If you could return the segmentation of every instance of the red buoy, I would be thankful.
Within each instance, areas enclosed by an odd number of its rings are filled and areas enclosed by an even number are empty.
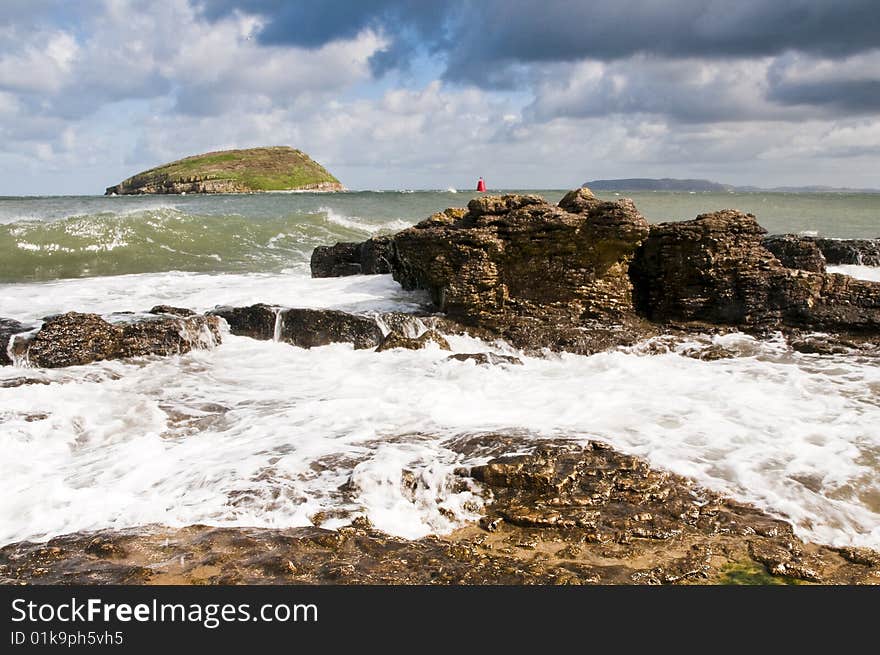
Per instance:
[[[480,177],[477,184],[476,190],[479,192],[485,192],[486,190],[486,186],[484,181],[482,177]]]

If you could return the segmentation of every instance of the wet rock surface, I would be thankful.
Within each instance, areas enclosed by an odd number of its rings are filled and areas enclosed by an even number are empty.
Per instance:
[[[391,272],[393,257],[393,249],[391,237],[375,237],[361,243],[339,242],[332,246],[323,246],[315,248],[311,256],[310,263],[311,275],[315,278],[339,277],[362,274],[386,274]]]
[[[157,305],[150,309],[148,313],[158,315],[165,314],[185,317],[194,316],[198,313],[190,309],[177,307],[166,305]]]
[[[227,323],[232,334],[238,336],[244,336],[260,340],[270,340],[274,338],[279,309],[269,305],[260,303],[244,307],[236,307],[222,306],[210,311],[209,314],[223,318]]]
[[[795,235],[774,235],[763,238],[763,246],[774,254],[784,267],[820,273],[826,273],[826,261],[815,240]]]
[[[432,329],[428,329],[417,337],[408,337],[401,333],[395,330],[386,335],[376,349],[376,352],[381,352],[397,348],[416,350],[422,349],[432,344],[438,347],[442,350],[451,350],[449,343],[440,333]]]
[[[519,357],[489,352],[483,353],[459,353],[448,356],[447,360],[453,360],[465,362],[471,361],[478,365],[523,365],[523,361]]]
[[[69,312],[58,316],[47,317],[38,331],[26,341],[15,345],[21,348],[21,354],[33,366],[51,368],[79,365],[105,360],[152,355],[166,356],[185,353],[195,348],[208,348],[221,341],[217,318],[201,316],[179,316],[161,315],[137,318],[121,323],[111,323],[96,314]]]
[[[280,341],[304,348],[309,348],[338,343],[351,343],[358,349],[371,348],[379,345],[383,337],[382,331],[374,318],[334,310],[297,308],[285,309],[262,304],[243,307],[220,307],[209,312],[226,320],[232,334],[262,340],[272,340],[276,338]]]
[[[815,243],[821,251],[829,265],[855,265],[880,266],[880,239],[837,239],[817,237],[804,237]]]
[[[0,547],[0,583],[63,584],[726,584],[773,583],[880,584],[880,553],[865,548],[830,548],[800,541],[786,522],[704,490],[684,478],[651,468],[643,461],[594,441],[585,447],[558,441],[546,443],[530,454],[498,457],[486,464],[458,473],[479,480],[490,503],[478,525],[468,525],[447,536],[408,540],[392,537],[372,528],[362,517],[336,532],[315,527],[287,529],[219,528],[197,525],[179,529],[151,526],[118,531],[106,530],[62,536],[41,544],[23,542]],[[448,445],[462,452],[478,453],[520,449],[530,441],[524,435],[482,435],[460,438]]]
[[[351,343],[355,349],[373,348],[379,345],[383,337],[381,330],[373,318],[333,310],[289,309],[282,313],[281,340],[303,348],[316,347],[340,342]]]
[[[0,318],[0,366],[13,364],[13,360],[9,352],[10,341],[17,335],[31,330],[34,326],[24,324],[16,320],[4,318]]]

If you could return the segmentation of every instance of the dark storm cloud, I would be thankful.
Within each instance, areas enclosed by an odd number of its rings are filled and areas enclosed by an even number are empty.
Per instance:
[[[700,1],[690,0],[599,0],[591,3],[578,0],[457,0],[443,1],[397,0],[326,0],[322,2],[271,0],[207,0],[204,6],[208,17],[221,17],[237,9],[260,14],[269,21],[259,37],[265,43],[288,43],[312,48],[334,40],[349,38],[366,28],[381,29],[392,41],[390,48],[376,59],[382,71],[408,61],[415,45],[446,57],[446,79],[488,86],[503,84],[507,78],[500,69],[519,64],[593,59],[607,61],[643,54],[672,58],[693,57],[714,58],[771,56],[791,49],[823,57],[840,58],[880,46],[880,4],[875,0],[841,0],[837,1],[781,0]]]
[[[772,88],[768,95],[769,99],[784,105],[803,105],[822,106],[849,114],[880,112],[880,79],[872,80],[851,80],[843,79],[809,83],[791,84],[782,83]]]
[[[381,74],[393,68],[405,68],[415,51],[422,49],[432,52],[448,49],[450,43],[446,36],[446,26],[456,13],[456,3],[439,0],[324,0],[317,2],[310,0],[209,0],[202,5],[207,17],[214,19],[224,17],[235,11],[244,11],[258,14],[269,20],[259,35],[260,42],[269,45],[292,45],[310,48],[319,47],[333,41],[353,38],[364,29],[372,28],[389,36],[392,40],[388,47],[375,55],[371,63],[375,74]]]

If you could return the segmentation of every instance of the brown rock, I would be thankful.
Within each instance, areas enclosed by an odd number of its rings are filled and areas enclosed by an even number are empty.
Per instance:
[[[442,350],[452,350],[446,339],[439,333],[434,330],[429,329],[417,337],[407,337],[397,331],[393,331],[386,335],[379,346],[376,348],[376,352],[380,352],[392,349],[399,348],[414,350],[422,349],[432,343],[436,345]]]
[[[263,304],[257,304],[246,307],[220,307],[212,310],[211,314],[225,318],[233,334],[263,340],[272,340],[277,336],[280,341],[304,348],[309,348],[341,342],[352,343],[358,349],[376,347],[382,341],[382,332],[374,318],[333,310],[296,308],[282,309]]]
[[[582,447],[570,443],[546,445],[529,454],[501,457],[473,469],[491,502],[478,525],[467,526],[447,536],[407,540],[383,534],[362,516],[335,532],[318,528],[277,529],[190,527],[175,529],[156,526],[71,534],[54,538],[45,544],[22,542],[0,547],[0,583],[175,584],[622,584],[756,583],[810,581],[839,584],[880,583],[880,554],[867,549],[825,547],[799,541],[789,525],[754,508],[727,500],[675,475],[653,469],[643,461],[594,442]],[[511,435],[474,435],[478,443],[493,439],[518,449],[535,438],[523,435],[517,444]]]
[[[244,307],[217,307],[208,314],[223,318],[227,323],[232,334],[238,336],[245,336],[260,340],[272,340],[274,336],[276,323],[280,309],[262,303]]]
[[[598,340],[603,345],[629,339],[642,327],[632,308],[632,286],[626,270],[635,248],[648,233],[648,226],[631,201],[605,202],[590,198],[588,190],[582,189],[566,197],[565,207],[579,211],[575,213],[547,203],[537,196],[486,196],[470,201],[467,214],[436,216],[394,236],[396,258],[393,275],[406,289],[427,288],[435,305],[454,321],[493,332],[519,345],[537,348],[592,350],[592,339],[583,335],[593,329],[606,330]]]
[[[378,346],[383,337],[381,330],[373,318],[332,310],[300,309],[288,309],[282,313],[281,339],[286,342],[304,348],[308,348],[342,342],[354,344],[355,349],[372,348]]]
[[[814,242],[818,247],[829,265],[855,265],[880,266],[880,239],[839,239],[815,237],[804,237]]]
[[[825,258],[814,240],[796,235],[775,235],[764,238],[763,243],[764,247],[774,254],[783,265],[788,268],[797,269],[820,273],[826,273],[826,263]]]
[[[386,274],[391,272],[393,257],[393,246],[391,237],[383,236],[373,238],[361,243],[339,242],[333,246],[320,246],[314,249],[310,261],[311,275],[315,278],[338,277],[361,274]]]
[[[752,215],[732,210],[723,210],[678,223],[663,223],[652,226],[650,235],[638,250],[630,268],[637,308],[653,321],[691,321],[755,328],[777,328],[784,326],[877,333],[880,328],[880,284],[859,280],[846,276],[798,271],[787,268],[762,244],[763,230]]]
[[[49,317],[25,346],[27,359],[35,366],[50,368],[86,364],[97,361],[138,356],[183,354],[195,348],[211,347],[221,339],[216,318],[199,316],[142,318],[128,323],[109,323],[98,315],[69,312],[58,316]]]

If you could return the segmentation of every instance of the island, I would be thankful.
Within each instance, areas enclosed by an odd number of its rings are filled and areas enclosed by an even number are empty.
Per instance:
[[[188,157],[150,169],[132,176],[106,189],[105,195],[174,194],[197,193],[235,193],[301,191],[342,191],[346,188],[328,171],[304,152],[287,146],[274,146],[257,148],[216,151]]]

